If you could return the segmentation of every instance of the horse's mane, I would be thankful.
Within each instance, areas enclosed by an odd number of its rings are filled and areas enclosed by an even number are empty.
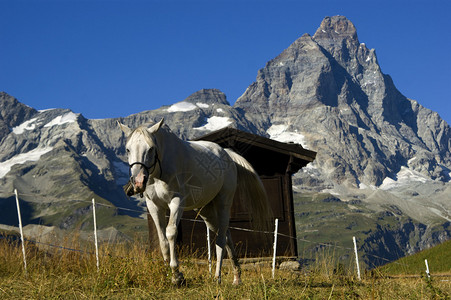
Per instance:
[[[134,134],[139,134],[143,135],[147,143],[150,145],[152,144],[152,139],[150,135],[150,134],[145,126],[139,126],[132,131],[128,137],[129,140]]]
[[[150,134],[146,125],[142,125],[132,130],[130,134],[128,135],[127,139],[130,139],[135,133],[142,134],[149,145],[153,144],[151,132]],[[163,124],[163,125],[158,131],[158,133],[172,133],[169,127],[165,124]]]

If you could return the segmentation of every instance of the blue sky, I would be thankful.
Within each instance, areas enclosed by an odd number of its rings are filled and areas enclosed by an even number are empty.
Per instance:
[[[232,104],[255,79],[258,71],[304,33],[313,35],[325,16],[344,15],[356,25],[359,41],[375,49],[382,72],[391,76],[396,86],[404,95],[437,112],[451,125],[451,17],[451,1],[395,1],[345,1],[288,1],[284,0],[272,1],[240,0],[232,1],[112,1],[78,0],[40,1],[0,0],[0,91],[4,91],[35,109],[68,108],[89,118],[121,117],[181,101],[192,93],[203,88],[216,88],[222,90]]]

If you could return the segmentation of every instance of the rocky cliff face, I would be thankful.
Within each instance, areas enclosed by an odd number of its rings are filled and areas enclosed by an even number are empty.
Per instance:
[[[191,139],[202,136],[207,133],[224,127],[231,126],[244,130],[256,131],[255,126],[244,118],[240,112],[231,107],[224,93],[216,89],[204,89],[194,93],[182,101],[150,111],[146,111],[120,119],[120,121],[132,128],[138,127],[143,124],[153,124],[164,118],[166,123],[173,132],[183,139]],[[113,150],[120,158],[125,160],[125,140],[117,125],[116,119],[105,119],[103,120],[90,120],[89,122],[98,137],[107,148]]]
[[[105,203],[140,210],[143,204],[138,200],[127,201],[121,188],[129,176],[125,153],[125,139],[115,123],[119,120],[132,127],[165,119],[165,123],[181,138],[192,139],[223,127],[230,126],[262,135],[284,142],[296,142],[317,153],[316,161],[294,175],[295,189],[303,198],[294,205],[299,208],[298,235],[305,239],[315,239],[320,242],[330,242],[308,234],[312,227],[339,235],[356,234],[363,240],[365,252],[393,259],[391,251],[410,253],[451,237],[451,199],[451,128],[436,113],[405,97],[397,90],[389,76],[382,73],[374,50],[359,42],[354,25],[343,16],[326,17],[314,35],[304,34],[258,72],[256,80],[231,107],[222,91],[213,89],[201,90],[175,104],[117,119],[87,120],[82,115],[63,109],[36,111],[4,93],[0,94],[0,224],[15,225],[16,219],[11,217],[12,202],[11,194],[14,188],[19,188],[26,208],[25,222],[56,226],[61,229],[84,228],[89,222],[89,205],[72,200],[90,200],[94,195]],[[123,213],[132,217],[109,215],[112,226],[123,228],[125,224],[133,224],[139,213]],[[305,219],[323,213],[321,218]],[[323,199],[337,199],[329,203]],[[134,225],[133,230],[142,225]]]
[[[93,131],[88,121],[80,115],[65,109],[55,109],[38,112],[30,109],[34,114],[16,126],[8,128],[8,134],[3,139],[0,145],[0,179],[2,186],[0,193],[9,194],[17,187],[22,193],[36,194],[36,201],[44,201],[43,199],[73,198],[78,199],[88,197],[93,191],[97,194],[103,196],[109,195],[112,202],[118,201],[125,198],[120,193],[110,193],[116,188],[105,190],[109,183],[115,181],[115,162],[119,162],[112,152],[103,145]],[[23,108],[19,107],[8,112],[13,115],[20,113]]]
[[[396,88],[388,75],[383,74],[378,64],[374,49],[368,49],[364,44],[359,42],[354,25],[344,17],[337,16],[330,18],[325,18],[312,38],[307,33],[297,40],[287,49],[258,72],[257,79],[236,102],[235,107],[245,112],[246,117],[275,137],[293,135],[302,136],[306,147],[319,153],[314,167],[321,172],[324,182],[317,189],[331,188],[338,183],[351,187],[368,186],[380,186],[386,177],[394,179],[403,166],[420,173],[429,178],[450,181],[449,168],[451,161],[451,133],[449,125],[436,114],[402,95]]]
[[[361,220],[366,215],[372,215],[370,223],[376,220],[378,227],[365,232],[365,252],[392,259],[400,252],[410,253],[451,237],[449,224],[451,220],[450,187],[451,155],[451,130],[449,125],[436,113],[405,97],[396,88],[390,76],[382,73],[374,49],[368,49],[364,43],[360,43],[354,25],[343,16],[326,17],[313,36],[305,34],[258,72],[256,80],[236,102],[234,107],[244,112],[245,116],[274,139],[287,142],[294,141],[317,153],[316,161],[295,175],[296,189],[304,194],[311,194],[313,200],[322,194],[331,194],[348,204],[348,217],[361,210]],[[349,228],[341,224],[324,230],[335,230],[337,234],[346,235]],[[300,218],[298,222],[300,235],[306,239],[315,239],[315,235],[303,234],[305,226]],[[322,222],[313,220],[309,226],[317,228],[324,226]],[[356,201],[363,206],[354,206]]]
[[[38,112],[34,109],[29,107],[21,103],[13,97],[3,92],[0,92],[0,141],[11,131],[8,129],[17,126],[30,118]]]

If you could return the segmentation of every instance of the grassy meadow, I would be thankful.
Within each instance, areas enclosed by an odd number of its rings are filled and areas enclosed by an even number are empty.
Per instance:
[[[451,274],[451,239],[432,248],[424,250],[412,255],[404,257],[392,263],[386,265],[379,268],[380,272],[387,274],[393,275],[414,274],[418,274],[418,270],[425,270],[425,259],[428,260],[429,269],[431,274]]]
[[[83,252],[71,251],[58,248],[50,248],[45,251],[40,250],[30,243],[26,244],[27,262],[27,272],[24,271],[21,246],[18,242],[0,238],[0,299],[451,299],[451,278],[427,277],[389,279],[384,269],[377,269],[370,272],[363,272],[361,281],[357,280],[353,269],[337,264],[327,255],[299,271],[276,270],[274,280],[272,276],[271,267],[269,262],[243,264],[242,278],[243,284],[237,287],[232,285],[233,276],[231,268],[227,261],[223,269],[223,283],[219,285],[212,278],[204,258],[181,251],[181,269],[187,281],[185,286],[175,287],[171,284],[169,268],[165,266],[159,253],[148,253],[145,242],[137,241],[129,244],[105,245],[100,246],[100,267],[97,271],[95,256],[92,249],[81,249],[74,236],[74,241],[67,241],[67,247],[84,250]]]

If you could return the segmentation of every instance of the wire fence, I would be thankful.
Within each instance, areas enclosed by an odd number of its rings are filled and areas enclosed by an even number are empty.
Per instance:
[[[71,251],[93,255],[96,254],[96,264],[99,269],[99,256],[97,236],[96,214],[95,209],[96,206],[137,213],[146,215],[147,211],[128,208],[97,202],[93,199],[90,201],[78,199],[71,199],[70,201],[89,204],[92,205],[93,211],[94,228],[95,248],[95,252],[67,247],[44,242],[32,239],[25,238],[23,232],[19,201],[19,195],[16,189],[15,193],[10,196],[15,195],[19,224],[19,229],[21,237],[22,250],[24,259],[24,269],[27,269],[25,249],[24,247],[25,241],[29,243],[55,248],[67,251]],[[274,276],[275,263],[277,250],[277,238],[278,236],[296,240],[295,241],[309,243],[324,247],[335,248],[354,252],[355,256],[356,268],[359,280],[360,278],[359,256],[357,250],[357,244],[354,236],[353,238],[354,248],[341,246],[334,243],[322,243],[292,236],[278,232],[277,227],[278,221],[276,218],[275,231],[260,231],[247,228],[243,228],[230,226],[229,228],[235,230],[258,233],[274,235],[273,264],[272,262],[273,273],[273,278]],[[379,256],[366,253],[364,255],[387,262],[395,263],[399,265],[408,266],[408,265]],[[209,232],[207,228],[207,234],[206,234],[208,249],[208,262],[210,271],[211,273],[211,257]],[[204,223],[204,220],[194,219],[182,218],[180,219],[186,221]],[[425,260],[426,274],[429,278],[431,276],[427,260]],[[36,196],[35,194],[31,194],[21,193],[22,196]],[[449,276],[441,274],[433,276]],[[5,238],[0,235],[0,239]],[[53,198],[57,200],[61,199]]]

